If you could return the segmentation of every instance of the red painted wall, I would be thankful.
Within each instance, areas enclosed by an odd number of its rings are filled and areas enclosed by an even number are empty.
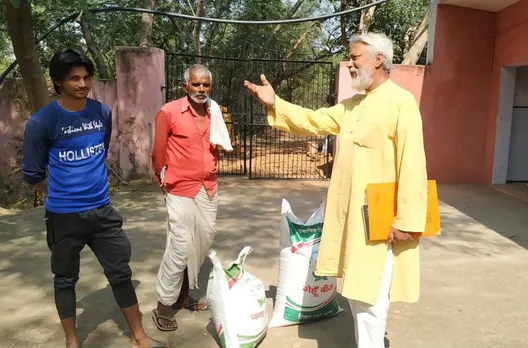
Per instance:
[[[502,66],[515,66],[528,64],[528,46],[525,41],[528,36],[528,0],[523,0],[504,9],[496,14],[496,21],[492,37],[494,40],[494,50],[491,79],[491,92],[489,108],[487,116],[487,135],[485,153],[485,178],[486,182],[490,183],[492,178],[494,154],[498,109],[500,78],[500,71]]]
[[[421,108],[424,120],[424,133],[429,176],[439,182],[460,183],[482,183],[489,180],[484,169],[488,126],[486,121],[489,114],[489,100],[491,93],[491,72],[493,52],[493,43],[492,36],[495,29],[495,14],[489,12],[446,5],[438,5],[433,56],[433,65],[426,68],[421,100]]]
[[[425,72],[426,67],[417,65],[393,65],[393,69],[391,73],[391,80],[400,86],[406,89],[412,93],[416,99],[419,104],[422,96],[423,83]]]

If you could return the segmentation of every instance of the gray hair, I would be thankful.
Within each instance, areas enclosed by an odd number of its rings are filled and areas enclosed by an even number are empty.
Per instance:
[[[357,42],[360,42],[366,45],[369,49],[373,56],[379,54],[383,55],[384,59],[382,66],[383,70],[387,73],[390,73],[392,68],[393,54],[393,44],[392,40],[388,38],[385,34],[379,33],[367,33],[361,34],[353,35],[350,41],[350,45]]]
[[[210,70],[205,66],[200,64],[195,64],[186,69],[184,73],[184,80],[189,83],[191,72],[199,76],[208,75],[212,83],[212,74]]]

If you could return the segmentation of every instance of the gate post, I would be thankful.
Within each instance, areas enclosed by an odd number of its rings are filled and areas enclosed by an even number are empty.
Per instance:
[[[156,48],[122,47],[116,47],[116,69],[118,112],[118,122],[117,136],[119,152],[119,163],[124,179],[128,180],[139,178],[152,178],[151,167],[151,156],[153,139],[151,130],[153,127],[156,113],[164,103],[163,87],[165,83],[165,55],[163,50]]]

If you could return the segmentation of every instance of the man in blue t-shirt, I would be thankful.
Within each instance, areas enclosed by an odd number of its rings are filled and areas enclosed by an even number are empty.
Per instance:
[[[80,251],[87,244],[97,257],[111,286],[116,301],[122,310],[131,331],[132,348],[165,347],[161,343],[148,338],[142,326],[137,298],[131,279],[132,272],[129,266],[131,255],[131,245],[122,228],[123,218],[110,204],[106,164],[112,128],[112,112],[107,106],[87,97],[91,88],[94,66],[88,57],[70,49],[65,49],[56,53],[50,63],[50,74],[56,91],[59,97],[35,113],[29,120],[25,129],[22,166],[25,181],[47,195],[45,215],[48,245],[51,251],[51,268],[54,275],[55,303],[66,337],[66,348],[80,347],[76,329],[76,302],[75,285],[79,278]]]

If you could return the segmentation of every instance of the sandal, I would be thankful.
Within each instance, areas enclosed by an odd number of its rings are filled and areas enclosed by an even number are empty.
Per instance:
[[[153,309],[152,312],[152,318],[157,328],[161,331],[175,331],[178,327],[176,320],[175,320],[173,316],[172,318],[162,315],[160,315],[157,311],[157,309]],[[160,319],[162,319],[168,322],[168,327],[167,325],[163,325],[160,323]]]
[[[186,309],[192,311],[200,312],[201,311],[205,311],[209,310],[209,307],[207,302],[202,302],[198,300],[193,299],[190,297],[184,301],[184,304],[179,304],[177,302],[174,306],[175,309]]]

